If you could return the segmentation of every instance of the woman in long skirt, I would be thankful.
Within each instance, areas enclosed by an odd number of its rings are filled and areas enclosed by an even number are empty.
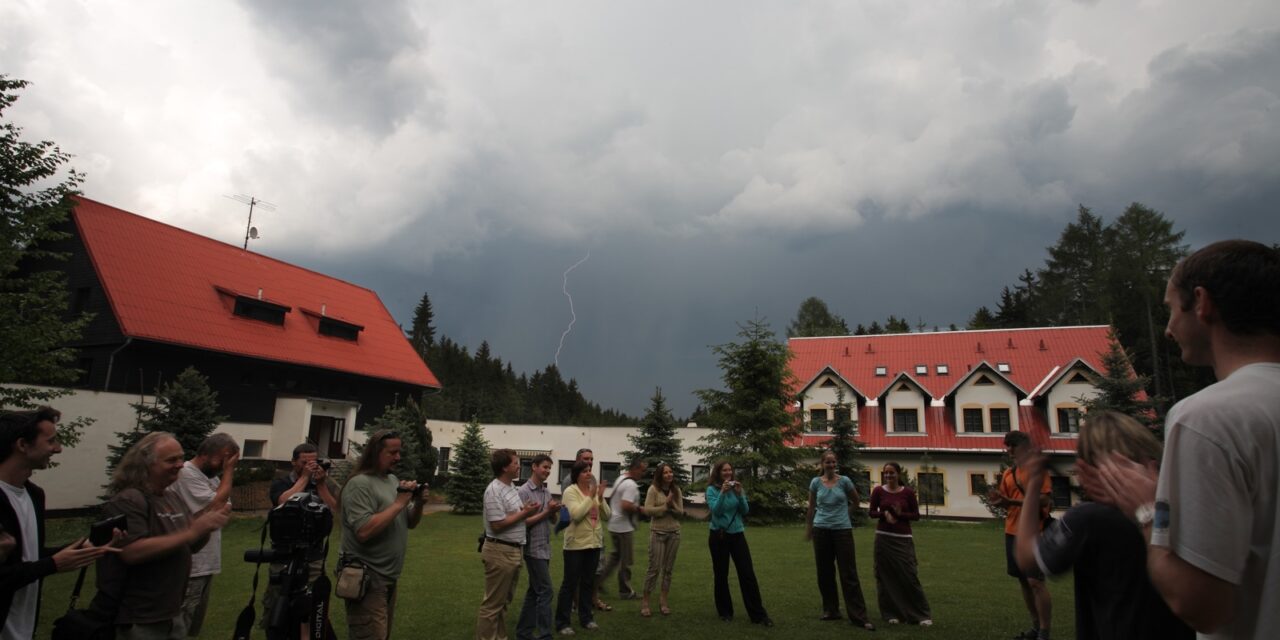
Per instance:
[[[918,502],[914,491],[900,483],[901,466],[895,462],[889,462],[882,468],[882,484],[873,490],[870,501],[869,516],[878,519],[874,547],[874,565],[880,613],[890,625],[904,622],[928,626],[932,625],[930,608],[917,574],[917,563],[910,522],[919,519]]]

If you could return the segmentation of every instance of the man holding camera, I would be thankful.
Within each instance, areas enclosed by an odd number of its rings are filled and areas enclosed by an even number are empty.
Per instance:
[[[396,583],[403,569],[409,529],[416,528],[421,519],[426,497],[426,485],[411,480],[401,481],[390,471],[401,459],[402,440],[396,431],[382,430],[370,435],[356,468],[341,493],[342,548],[339,563],[343,573],[364,573],[362,593],[338,595],[345,597],[349,640],[387,640],[391,635],[396,596]],[[345,575],[339,577],[339,587],[344,581]]]
[[[323,503],[336,514],[339,506],[332,480],[328,479],[329,462],[318,460],[318,448],[312,443],[302,443],[295,447],[292,453],[292,470],[289,475],[275,479],[270,486],[268,494],[273,507],[278,506],[295,494],[301,492],[310,492],[316,494]]]
[[[196,455],[185,463],[177,481],[166,490],[181,499],[190,512],[197,514],[229,503],[235,466],[240,456],[240,447],[230,435],[216,432],[204,440],[197,449]],[[192,566],[182,607],[182,614],[188,637],[198,637],[207,608],[213,576],[220,573],[221,547],[220,530],[214,530],[203,548],[192,556]]]
[[[44,492],[29,479],[34,470],[47,468],[52,456],[62,451],[55,430],[61,413],[47,406],[33,411],[7,412],[0,416],[0,535],[8,539],[9,550],[0,559],[0,640],[32,639],[38,617],[41,582],[43,578],[56,572],[67,571],[87,566],[111,548],[90,546],[83,539],[56,552],[45,549],[44,508]]]

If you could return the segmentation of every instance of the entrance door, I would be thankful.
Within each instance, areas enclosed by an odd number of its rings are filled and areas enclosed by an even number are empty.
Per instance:
[[[315,444],[325,456],[331,459],[340,459],[345,458],[345,419],[326,416],[313,415],[310,423],[308,439]]]

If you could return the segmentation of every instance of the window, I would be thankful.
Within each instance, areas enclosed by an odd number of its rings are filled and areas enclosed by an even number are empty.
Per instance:
[[[519,480],[523,482],[529,479],[532,474],[532,458],[520,458],[520,463]]]
[[[970,495],[979,496],[985,494],[988,486],[986,479],[985,474],[981,473],[969,473]]]
[[[820,385],[820,387],[827,388],[837,386],[834,380],[830,378],[826,378]]]
[[[238,316],[282,326],[285,319],[285,314],[289,312],[291,308],[273,303],[244,296],[237,296],[235,302],[233,313]]]
[[[939,472],[932,472],[922,471],[917,474],[917,486],[919,490],[918,495],[920,504],[940,506],[945,505],[945,487],[943,474]]]
[[[895,391],[902,392],[909,392],[913,391],[912,387],[906,383],[902,383]]]
[[[1058,433],[1079,433],[1079,425],[1081,414],[1079,408],[1057,408]]]
[[[357,341],[359,333],[364,327],[353,324],[332,319],[332,318],[323,317],[319,319],[318,332],[322,335],[333,337],[350,341]]]
[[[1090,380],[1081,372],[1077,372],[1066,382],[1069,384],[1091,384]]]
[[[994,385],[994,382],[988,377],[984,375],[978,377],[976,381],[973,384],[976,386],[983,386]]]
[[[883,366],[876,366],[875,369],[875,375],[879,377],[886,376],[887,374],[887,367]]]
[[[692,465],[691,470],[691,474],[692,482],[699,482],[707,480],[709,475],[709,465]]]
[[[558,460],[558,470],[559,484],[562,492],[571,485],[571,472],[576,460]]]
[[[938,364],[935,368],[937,375],[949,375],[949,366],[945,364]]]
[[[810,417],[809,431],[827,431],[827,413],[826,409],[811,409],[809,413]]]
[[[620,471],[621,463],[615,462],[601,462],[600,481],[611,487],[615,486],[617,480],[620,475]]]
[[[440,447],[439,449],[437,473],[442,475],[449,474],[449,461],[450,447]]]
[[[895,433],[919,433],[918,414],[916,409],[893,409],[893,421]]]
[[[248,458],[261,458],[263,455],[267,441],[263,440],[246,440],[243,450],[243,457]]]
[[[1001,373],[1010,373],[1010,365],[1007,363],[997,363],[997,370]]]
[[[1008,433],[1011,429],[1010,412],[1008,408],[990,408],[991,432],[996,433]]]
[[[983,417],[983,410],[980,408],[965,408],[963,411],[963,433],[980,433],[985,431],[985,427]]]
[[[927,365],[920,364],[915,366],[915,373],[918,375],[928,375],[928,369]]]
[[[1055,509],[1066,509],[1071,507],[1071,493],[1070,478],[1063,476],[1051,476],[1051,488],[1053,507]]]
[[[851,413],[849,407],[838,407],[833,410],[834,418],[833,418],[835,422],[849,421],[851,417]]]

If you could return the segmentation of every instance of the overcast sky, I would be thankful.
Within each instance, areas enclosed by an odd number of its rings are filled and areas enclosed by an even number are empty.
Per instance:
[[[73,155],[92,198],[238,245],[244,236],[246,208],[224,195],[251,194],[279,206],[254,217],[262,237],[250,249],[371,287],[405,326],[423,291],[432,295],[438,331],[474,348],[487,338],[495,354],[529,373],[551,363],[570,315],[561,274],[591,252],[568,279],[578,320],[560,353],[560,367],[595,402],[639,415],[660,385],[679,415],[694,408],[693,389],[720,385],[711,345],[734,339],[738,323],[759,315],[781,332],[805,297],[819,295],[854,325],[897,315],[932,326],[962,325],[978,305],[991,305],[1024,267],[1035,268],[1082,203],[1109,221],[1134,200],[1166,213],[1194,247],[1230,236],[1280,242],[1280,2],[1261,1],[791,2],[189,2],[10,0],[0,4],[0,73],[33,82],[9,114],[33,139],[52,139]]]

